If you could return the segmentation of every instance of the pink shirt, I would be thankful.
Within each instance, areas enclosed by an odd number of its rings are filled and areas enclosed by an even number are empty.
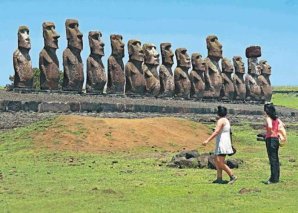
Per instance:
[[[278,119],[274,120],[270,119],[272,118],[267,118],[266,127],[266,134],[265,138],[272,138],[272,137],[276,138],[280,137],[278,135],[279,124],[279,120]]]

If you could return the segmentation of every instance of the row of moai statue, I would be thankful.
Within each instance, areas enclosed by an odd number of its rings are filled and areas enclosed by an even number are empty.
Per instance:
[[[249,100],[263,100],[270,101],[272,93],[270,80],[271,68],[264,59],[258,63],[258,59],[261,55],[261,49],[258,45],[246,48],[246,55],[248,59],[248,72],[244,79],[245,69],[241,57],[236,55],[233,59],[233,66],[230,60],[222,57],[222,46],[215,35],[211,35],[206,38],[208,53],[208,57],[204,59],[200,53],[192,53],[191,60],[185,48],[178,48],[175,52],[177,63],[174,73],[172,72],[173,60],[174,55],[170,43],[160,43],[162,62],[160,66],[159,55],[154,44],[145,44],[141,46],[140,40],[128,40],[128,48],[129,60],[125,66],[123,62],[124,52],[124,45],[121,35],[110,35],[112,52],[108,59],[107,76],[102,60],[104,53],[104,45],[101,32],[97,31],[91,31],[88,36],[91,53],[87,59],[87,70],[86,93],[102,94],[107,83],[106,93],[160,97],[177,97],[187,99],[191,98],[198,99]],[[79,30],[78,20],[67,19],[65,23],[68,44],[63,53],[63,64],[64,74],[62,90],[82,92],[84,80],[83,65],[82,59],[80,54],[83,48],[83,35]],[[40,53],[39,60],[41,90],[59,90],[59,61],[56,54],[59,36],[55,30],[55,25],[51,22],[43,22],[44,47]],[[29,53],[31,46],[28,27],[20,26],[18,32],[18,48],[13,55],[13,60],[15,72],[14,83],[14,88],[33,88],[33,71]],[[222,63],[222,71],[219,65],[220,59]]]

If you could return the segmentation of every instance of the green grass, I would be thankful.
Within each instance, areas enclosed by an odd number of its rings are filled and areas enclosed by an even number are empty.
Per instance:
[[[289,94],[273,94],[272,101],[275,105],[280,106],[288,107],[289,108],[298,109],[298,98],[297,94],[291,93]]]
[[[73,152],[52,152],[45,150],[37,150],[33,148],[31,135],[46,128],[50,125],[55,125],[55,120],[47,120],[26,127],[2,133],[0,139],[0,168],[1,172],[0,185],[0,206],[1,212],[296,212],[298,207],[297,199],[298,195],[298,162],[289,162],[289,159],[297,156],[298,148],[297,144],[298,138],[297,132],[289,132],[289,144],[280,150],[281,170],[281,183],[267,186],[260,182],[268,178],[269,172],[269,166],[264,144],[255,140],[256,131],[251,128],[249,124],[234,127],[234,143],[238,151],[235,157],[241,158],[246,162],[238,169],[234,170],[239,179],[234,185],[222,185],[210,184],[215,177],[216,171],[204,169],[175,169],[166,167],[164,162],[170,160],[173,154],[160,151],[153,151],[146,149],[141,149],[136,152],[96,154]],[[257,188],[261,191],[243,194],[238,193],[241,188],[253,189]]]
[[[298,86],[274,86],[273,89],[273,91],[298,91]]]
[[[272,100],[271,100],[275,105],[282,106],[295,109],[298,109],[298,98],[297,93],[273,93]],[[298,86],[276,86],[278,87],[273,87],[273,91],[294,91],[298,92]]]

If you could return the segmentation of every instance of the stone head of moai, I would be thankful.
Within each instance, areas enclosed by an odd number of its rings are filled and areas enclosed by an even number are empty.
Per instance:
[[[88,35],[89,43],[91,54],[100,56],[104,56],[104,46],[105,46],[102,40],[101,41],[102,35],[103,34],[99,31],[90,31]]]
[[[45,48],[49,48],[58,49],[58,38],[61,36],[56,32],[55,28],[55,24],[51,22],[44,22],[42,25],[43,29],[43,33],[44,41]]]
[[[79,24],[77,20],[71,19],[67,19],[65,23],[67,39],[68,41],[68,47],[77,48],[75,49],[82,50],[83,48],[83,35],[80,31],[79,28]]]
[[[143,62],[144,60],[144,54],[142,49],[141,42],[138,40],[129,40],[128,43],[128,49],[129,59],[131,60],[140,61],[138,62]]]
[[[233,59],[233,64],[235,69],[235,73],[237,73],[244,74],[245,72],[245,68],[244,64],[242,60],[242,57],[240,56],[234,56]]]
[[[258,62],[258,59],[256,58],[248,58],[248,74],[255,75],[259,75],[261,72],[261,68]]]
[[[191,59],[192,65],[192,69],[198,71],[206,71],[207,69],[205,60],[203,59],[201,54],[199,53],[193,53]]]
[[[261,71],[262,76],[263,74],[267,75],[271,75],[271,67],[267,62],[266,60],[260,60],[259,63]]]
[[[174,57],[173,51],[171,49],[171,43],[161,43],[160,45],[162,60],[162,64],[167,65],[173,65],[174,63],[173,57]]]
[[[177,62],[177,66],[179,67],[183,67],[189,69],[191,67],[191,63],[190,58],[187,52],[187,49],[183,48],[180,48],[176,49],[175,53]]]
[[[248,73],[251,74],[256,74],[256,75],[260,74],[260,67],[258,63],[258,57],[262,56],[261,55],[261,47],[259,46],[251,46],[247,48],[246,49],[246,56],[248,59]]]
[[[147,43],[143,45],[144,58],[144,62],[145,64],[154,65],[159,65],[159,54],[156,49],[156,46],[155,45],[150,43]]]
[[[213,59],[217,61],[219,61],[222,57],[222,44],[218,41],[218,37],[214,35],[209,35],[206,39],[207,46],[208,52],[208,57]]]
[[[122,35],[113,34],[111,35],[110,36],[112,52],[112,56],[113,55],[117,57],[123,58],[125,55],[124,50],[124,46],[125,46],[122,40],[123,40],[123,39]]]
[[[18,30],[18,48],[22,48],[30,50],[31,48],[31,43],[29,35],[29,28],[26,26],[20,26]]]
[[[222,67],[222,72],[229,73],[233,73],[234,69],[232,63],[230,62],[232,61],[227,58],[223,58],[222,63],[221,61]]]

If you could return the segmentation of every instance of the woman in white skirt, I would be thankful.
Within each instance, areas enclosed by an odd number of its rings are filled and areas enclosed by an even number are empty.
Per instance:
[[[220,184],[225,183],[222,178],[222,172],[223,170],[229,175],[230,179],[229,184],[230,184],[234,183],[237,179],[238,178],[234,175],[232,170],[225,163],[225,158],[227,154],[232,154],[233,152],[231,141],[230,133],[231,128],[229,120],[226,117],[227,113],[227,109],[226,108],[222,106],[218,106],[218,109],[217,114],[219,118],[218,119],[215,130],[208,139],[203,142],[203,145],[206,146],[208,142],[209,142],[216,137],[216,145],[214,153],[215,155],[215,163],[217,171],[217,179],[212,183],[218,183]]]

